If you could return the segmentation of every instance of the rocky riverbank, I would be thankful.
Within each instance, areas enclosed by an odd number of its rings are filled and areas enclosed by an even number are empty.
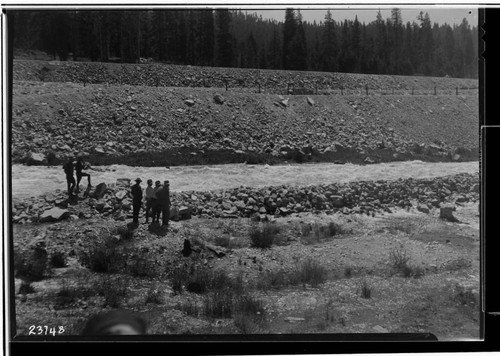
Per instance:
[[[414,207],[423,212],[427,212],[448,202],[455,203],[476,202],[479,198],[479,176],[472,174],[459,174],[450,176],[428,179],[408,179],[348,182],[343,184],[327,184],[307,186],[292,186],[286,185],[261,188],[244,187],[205,192],[193,191],[175,192],[171,193],[172,207],[171,215],[173,219],[185,219],[195,215],[206,217],[234,218],[241,217],[252,217],[257,220],[265,220],[272,216],[284,216],[294,213],[324,211],[334,213],[371,215],[390,212],[392,208],[407,208]],[[131,217],[130,179],[120,179],[114,183],[101,183],[80,194],[79,199],[67,199],[66,193],[60,191],[13,202],[13,223],[20,223],[55,221],[68,218],[89,218],[96,215],[123,221]]]

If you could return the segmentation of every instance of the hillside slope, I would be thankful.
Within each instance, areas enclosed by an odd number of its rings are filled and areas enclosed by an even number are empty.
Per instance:
[[[261,93],[288,94],[290,90],[316,94],[341,93],[341,90],[360,92],[364,91],[366,85],[372,90],[376,90],[399,94],[411,94],[412,90],[417,94],[433,94],[435,86],[439,93],[454,94],[457,87],[462,91],[478,90],[478,79],[470,79],[412,76],[378,75],[329,72],[317,72],[251,69],[207,67],[174,65],[153,63],[149,64],[125,64],[90,62],[72,62],[21,60],[13,60],[13,80],[88,83],[101,84],[122,84],[146,86],[225,88],[226,84],[232,90],[258,92],[260,83]]]
[[[73,83],[49,83],[17,81],[14,84],[12,130],[13,162],[21,162],[28,153],[46,153],[48,149],[60,156],[82,152],[115,159],[109,163],[123,163],[118,157],[171,150],[188,158],[209,152],[243,156],[247,152],[270,157],[291,159],[291,152],[316,155],[321,160],[361,161],[371,155],[375,161],[433,157],[437,160],[450,160],[457,151],[462,157],[455,156],[456,160],[477,158],[478,136],[478,101],[475,95],[308,95],[286,96],[237,92],[205,88],[172,88],[119,85],[84,85]],[[385,155],[376,154],[385,150]]]

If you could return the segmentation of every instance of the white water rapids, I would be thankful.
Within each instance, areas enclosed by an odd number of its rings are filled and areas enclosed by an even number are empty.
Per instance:
[[[134,180],[139,176],[143,181],[144,187],[147,179],[160,180],[170,180],[171,191],[204,191],[234,188],[241,186],[256,187],[283,185],[302,185],[344,183],[351,181],[372,180],[395,180],[399,178],[431,178],[462,173],[477,173],[479,169],[479,162],[442,163],[430,163],[419,161],[407,161],[365,165],[359,165],[349,164],[341,165],[330,163],[278,165],[269,166],[265,165],[230,164],[226,165],[163,167],[133,167],[122,165],[98,166],[88,171],[91,175],[92,182],[94,186],[102,182],[107,184],[115,183],[118,178],[127,178]],[[23,198],[66,189],[65,177],[62,167],[30,166],[15,164],[12,168],[11,181],[13,198]],[[81,183],[82,187],[86,187],[87,182],[85,176]]]

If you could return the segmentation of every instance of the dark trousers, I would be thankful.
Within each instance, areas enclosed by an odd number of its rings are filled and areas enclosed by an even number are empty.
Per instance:
[[[68,194],[71,195],[75,186],[75,178],[72,176],[66,176],[68,190]]]
[[[160,205],[156,203],[155,202],[152,206],[152,222],[159,222],[160,218],[160,215],[162,210]]]
[[[148,220],[152,213],[152,208],[153,206],[152,201],[151,199],[147,199],[146,202],[146,222],[148,222]]]
[[[138,223],[139,221],[139,214],[141,206],[141,203],[133,203],[133,221],[134,223]]]
[[[91,174],[85,173],[79,173],[78,175],[77,173],[77,178],[76,187],[77,193],[79,190],[79,185],[83,177],[87,177],[89,186],[91,184],[90,175]]]
[[[168,206],[163,206],[161,207],[162,217],[162,225],[168,225],[169,221],[170,211],[170,207]]]

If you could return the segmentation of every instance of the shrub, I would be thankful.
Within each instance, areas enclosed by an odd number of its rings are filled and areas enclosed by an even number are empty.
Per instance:
[[[353,268],[350,266],[346,266],[344,269],[344,276],[349,278],[350,277],[352,276]]]
[[[309,257],[294,271],[290,277],[290,284],[309,284],[312,286],[316,286],[326,281],[327,271],[323,266],[313,259]]]
[[[23,282],[20,287],[18,293],[24,295],[34,293],[35,291],[34,287],[28,282]]]
[[[367,299],[371,298],[371,292],[372,292],[371,288],[368,284],[366,280],[363,280],[363,281],[360,286],[361,296],[363,298]]]
[[[133,238],[135,231],[134,229],[127,226],[120,226],[116,228],[116,234],[120,236],[121,239],[125,241],[130,240]]]
[[[190,300],[184,302],[178,306],[178,309],[190,316],[198,317],[200,314],[200,309],[197,304]]]
[[[398,271],[404,272],[405,269],[407,269],[407,264],[410,259],[410,258],[407,254],[406,250],[405,250],[401,248],[394,248],[390,253],[390,260],[394,269]]]
[[[39,281],[43,279],[47,268],[47,263],[48,259],[46,250],[41,247],[34,247],[27,256],[17,251],[14,252],[14,264],[15,276],[19,278],[23,278],[27,282]]]
[[[216,291],[212,292],[205,296],[204,303],[204,313],[207,317],[216,318],[228,318],[232,316],[233,312],[233,298],[232,293],[228,293],[227,291]]]
[[[183,291],[183,287],[184,283],[188,277],[188,272],[186,268],[178,267],[177,266],[170,274],[169,278],[171,282],[174,294],[181,294]]]
[[[132,255],[130,259],[132,260],[131,264],[127,267],[127,271],[131,276],[138,277],[145,277],[152,278],[156,276],[156,271],[154,267],[145,256],[141,255]]]
[[[53,268],[61,268],[66,267],[66,258],[63,252],[57,251],[52,254],[50,260],[50,266]]]
[[[82,253],[79,257],[80,263],[94,272],[102,273],[109,272],[117,272],[124,263],[124,259],[118,250],[116,245],[110,237],[103,242],[93,247],[88,251]]]
[[[251,242],[253,247],[264,248],[268,248],[272,245],[275,238],[280,231],[280,228],[276,225],[269,223],[262,224],[262,228],[255,227],[251,230],[250,235]]]

